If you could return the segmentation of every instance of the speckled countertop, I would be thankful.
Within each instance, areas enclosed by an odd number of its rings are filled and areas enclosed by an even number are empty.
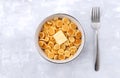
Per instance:
[[[119,78],[120,76],[120,1],[118,0],[0,0],[0,78]],[[85,47],[79,57],[77,58],[73,61],[66,64],[54,64],[47,61],[42,58],[37,51],[34,42],[34,35],[37,27],[40,22],[46,17],[50,15],[56,13],[60,13],[66,13],[71,15],[78,19],[83,27],[85,31],[86,37],[86,42]],[[96,72],[95,73],[93,65],[94,61],[94,47],[93,43],[94,41],[92,28],[90,26],[90,11],[92,6],[96,6],[96,5],[100,6],[102,11],[101,22],[101,27],[99,32],[100,52],[100,71]]]

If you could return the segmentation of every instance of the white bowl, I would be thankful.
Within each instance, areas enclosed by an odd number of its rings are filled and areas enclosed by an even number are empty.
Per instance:
[[[39,25],[36,31],[35,36],[35,43],[38,50],[38,51],[42,57],[51,62],[56,63],[65,63],[70,61],[76,58],[81,52],[84,46],[85,42],[85,36],[84,31],[81,25],[78,20],[71,16],[67,14],[59,13],[58,14],[54,14],[49,16],[42,21]],[[40,47],[38,43],[38,37],[39,33],[41,30],[43,24],[48,20],[50,20],[54,18],[55,17],[67,17],[68,18],[77,25],[79,30],[81,31],[82,35],[82,42],[77,51],[72,58],[69,58],[65,60],[53,60],[47,57],[43,51]]]

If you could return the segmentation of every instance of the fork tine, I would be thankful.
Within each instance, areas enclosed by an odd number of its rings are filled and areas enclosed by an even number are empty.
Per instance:
[[[92,9],[92,21],[95,22],[96,18],[96,8],[94,6]]]
[[[98,17],[98,7],[96,7],[96,22],[97,22],[99,18]]]
[[[100,22],[100,9],[101,8],[97,7],[97,22]]]
[[[94,22],[98,21],[97,20],[97,9],[98,8],[94,7]]]
[[[98,22],[100,22],[100,7],[98,7]]]
[[[99,18],[99,13],[98,15],[99,11],[98,13],[99,10],[97,6],[96,8],[96,22],[98,22]]]
[[[93,21],[93,9],[92,7],[91,17],[91,21]]]
[[[95,15],[94,8],[92,8],[92,12],[91,19],[93,22],[95,18],[94,17]]]
[[[95,21],[98,22],[98,18],[99,20],[98,15],[98,7],[96,7],[95,14],[96,12],[96,17]]]
[[[98,22],[98,7],[96,7],[95,14],[96,12],[96,17],[95,21]]]

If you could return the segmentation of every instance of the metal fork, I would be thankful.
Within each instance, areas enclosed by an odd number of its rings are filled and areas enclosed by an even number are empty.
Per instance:
[[[95,71],[98,71],[99,69],[99,47],[98,34],[98,30],[100,27],[100,7],[94,7],[92,8],[91,17],[91,25],[95,32],[95,50],[96,54],[95,63]]]

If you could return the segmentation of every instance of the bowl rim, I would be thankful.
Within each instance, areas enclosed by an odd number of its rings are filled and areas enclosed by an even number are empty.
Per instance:
[[[58,13],[50,15],[45,18],[39,23],[35,33],[35,46],[37,49],[40,55],[41,56],[46,60],[53,63],[60,64],[67,63],[72,61],[78,57],[82,51],[85,45],[86,39],[84,30],[82,26],[78,20],[74,17],[68,14],[64,13]],[[79,47],[77,51],[77,54],[76,56],[74,55],[75,56],[67,60],[53,60],[49,58],[44,54],[42,49],[39,47],[38,40],[38,36],[39,32],[37,32],[41,30],[39,29],[41,29],[43,24],[45,24],[42,22],[44,22],[51,18],[51,17],[58,16],[62,16],[62,15],[67,17],[71,17],[69,18],[71,21],[73,19],[73,20],[77,22],[77,24],[79,24],[78,28],[80,31],[81,29],[83,38],[82,42],[83,40],[82,47],[81,46],[81,44]],[[80,52],[78,52],[79,48],[80,49]],[[73,18],[71,19],[70,18]],[[80,26],[80,29],[79,28]],[[80,48],[81,47],[81,50]],[[42,51],[42,52],[41,53],[41,51]]]

